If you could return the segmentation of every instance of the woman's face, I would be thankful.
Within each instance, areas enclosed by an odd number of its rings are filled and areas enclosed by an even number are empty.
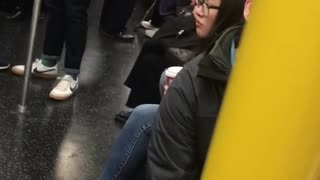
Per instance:
[[[196,30],[197,34],[201,39],[210,37],[212,35],[219,9],[221,0],[196,0],[196,4],[193,10],[193,14],[195,18],[196,24]]]

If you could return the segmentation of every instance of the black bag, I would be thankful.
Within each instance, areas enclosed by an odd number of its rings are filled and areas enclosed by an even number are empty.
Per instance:
[[[167,43],[170,47],[169,48],[193,49],[195,48],[193,47],[200,47],[200,40],[197,35],[195,30],[195,28],[196,30],[194,17],[193,17],[191,12],[185,9],[186,10],[179,11],[182,13],[178,16],[174,17],[168,17],[165,22],[161,27],[159,31],[154,35],[153,40],[162,40],[166,45]]]

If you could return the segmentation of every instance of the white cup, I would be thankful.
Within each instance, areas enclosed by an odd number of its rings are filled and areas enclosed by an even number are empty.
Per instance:
[[[167,85],[169,86],[175,78],[178,73],[184,68],[180,66],[172,66],[174,67],[169,67],[165,72],[165,74],[167,78]]]

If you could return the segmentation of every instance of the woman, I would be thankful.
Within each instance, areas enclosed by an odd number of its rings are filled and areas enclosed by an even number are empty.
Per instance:
[[[165,23],[153,39],[147,42],[143,47],[140,54],[127,79],[124,84],[131,89],[126,105],[127,107],[132,108],[142,104],[159,104],[161,97],[158,86],[161,74],[165,69],[171,66],[181,66],[193,58],[207,48],[208,48],[210,42],[213,42],[221,32],[235,23],[238,19],[236,12],[228,9],[223,9],[222,11],[218,10],[219,14],[212,14],[212,16],[219,16],[216,23],[216,19],[211,19],[214,17],[191,17],[185,16],[178,19],[172,19]],[[171,31],[182,32],[182,34],[174,35],[178,37],[173,40],[169,40],[162,37],[158,37],[161,32],[165,35],[165,31]],[[124,121],[131,113],[123,111],[117,114],[116,120]],[[203,27],[200,28],[196,28],[196,22],[202,21]],[[196,30],[197,31],[195,36],[185,33],[191,33]],[[214,7],[209,7],[210,11],[215,10]],[[174,53],[176,49],[180,50],[179,53]],[[182,27],[184,30],[179,29],[178,27]],[[187,36],[191,38],[185,38]]]
[[[136,108],[133,112],[123,130],[119,138],[114,145],[109,159],[107,162],[100,180],[106,180],[113,179],[117,180],[134,179],[144,179],[146,162],[147,150],[146,148],[148,144],[151,131],[154,124],[155,116],[158,109],[158,105],[144,105]],[[206,36],[213,33],[216,28],[222,31],[229,26],[226,25],[239,24],[242,20],[242,16],[244,0],[221,0],[212,0],[205,2],[199,0],[193,12],[197,23],[197,34],[200,36]],[[166,104],[162,103],[159,110],[162,110],[166,107]],[[170,97],[169,99],[172,98],[170,87],[168,92]],[[207,53],[203,53],[198,59],[203,56],[207,56]],[[151,149],[152,154],[155,155],[154,150]],[[151,166],[150,170],[157,166]],[[168,100],[167,94],[164,98]],[[161,178],[165,180],[170,178]],[[151,178],[145,178],[149,180]],[[172,130],[173,134],[174,130]]]
[[[163,99],[157,113],[148,150],[148,156],[147,165],[148,172],[147,180],[199,180],[206,160],[208,150],[215,127],[217,118],[223,98],[225,89],[234,60],[236,48],[238,47],[240,36],[242,32],[242,25],[238,25],[227,29],[216,41],[214,46],[204,58],[198,58],[185,65],[183,70],[179,73],[171,85]],[[246,20],[249,12],[251,1],[247,0],[243,14]],[[222,9],[223,4],[219,5]]]

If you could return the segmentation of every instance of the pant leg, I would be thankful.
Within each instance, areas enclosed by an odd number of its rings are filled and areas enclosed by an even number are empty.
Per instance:
[[[155,5],[154,8],[153,13],[151,19],[151,24],[156,27],[160,27],[163,21],[163,17],[160,14],[160,3],[159,5],[160,1],[158,0],[157,0]]]
[[[124,30],[127,23],[127,22],[131,16],[132,12],[133,12],[136,0],[105,0],[105,4],[102,12],[101,19],[101,26],[105,32],[112,34],[118,33]],[[106,2],[106,1],[110,1],[111,2]]]
[[[100,18],[100,26],[105,26],[103,25],[107,23],[104,23],[108,21],[108,12],[109,14],[111,10],[112,12],[112,0],[104,0],[103,6]]]
[[[126,105],[127,107],[134,108],[139,105],[144,104],[159,104],[161,99],[159,88],[159,83],[162,72],[167,68],[171,66],[181,65],[182,63],[173,55],[168,51],[168,45],[164,42],[159,39],[157,40],[152,40],[148,41],[144,44],[142,49],[131,71],[124,84],[131,89]]]
[[[28,17],[29,16],[32,14],[32,11],[34,0],[20,0],[20,4],[22,8]]]
[[[66,73],[79,74],[82,58],[85,51],[87,41],[88,21],[88,16],[87,11],[91,0],[64,0],[65,10],[64,8],[66,21],[65,35],[66,51],[65,63],[65,67]]]
[[[131,89],[126,105],[127,107],[134,108],[139,105],[144,104],[160,104],[160,94],[158,86],[161,73],[165,68],[165,60],[164,62],[165,56],[165,48],[162,42],[150,40],[144,44],[140,53],[130,73],[125,82],[125,85]]]
[[[110,156],[104,167],[100,180],[134,180],[139,177],[137,180],[143,180],[140,176],[145,174],[145,172],[139,172],[145,170],[145,162],[147,155],[147,149],[149,142],[150,134],[152,131],[152,127],[154,123],[156,113],[158,109],[159,105],[143,105],[136,108],[132,113],[124,127],[119,137],[115,142],[112,148]]]
[[[47,0],[48,12],[48,20],[47,18],[45,37],[43,48],[43,52],[44,56],[53,57],[57,57],[61,56],[62,51],[64,43],[64,39],[65,35],[64,32],[65,26],[64,9],[63,0]]]

